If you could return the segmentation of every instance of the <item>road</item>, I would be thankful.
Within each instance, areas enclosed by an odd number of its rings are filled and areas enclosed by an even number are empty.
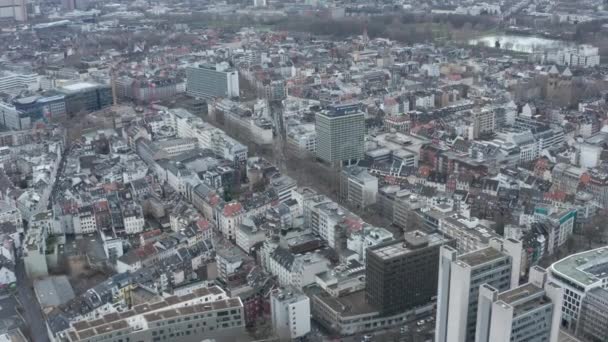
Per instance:
[[[560,333],[558,338],[558,342],[580,342],[580,340],[574,337],[568,333],[562,330],[560,330]]]
[[[415,321],[405,325],[364,333],[359,333],[348,336],[334,336],[320,326],[313,319],[311,332],[304,341],[311,342],[360,342],[365,341],[364,335],[368,335],[368,342],[422,342],[432,340],[434,334],[435,322],[427,319],[423,325],[417,325]],[[406,327],[406,331],[401,331],[402,327]]]
[[[24,309],[21,312],[24,319],[29,329],[32,341],[37,342],[49,342],[44,318],[30,282],[27,278],[23,262],[19,260],[16,266],[17,287],[18,293],[18,299]]]

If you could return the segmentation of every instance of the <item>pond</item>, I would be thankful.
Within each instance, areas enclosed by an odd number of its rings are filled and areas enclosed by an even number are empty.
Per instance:
[[[494,35],[490,35],[468,40],[468,45],[475,45],[482,44],[486,46],[494,47],[497,40],[500,44],[501,49],[524,53],[543,52],[550,50],[572,47],[576,47],[575,43],[565,41],[534,36],[526,36],[503,34],[498,34]]]

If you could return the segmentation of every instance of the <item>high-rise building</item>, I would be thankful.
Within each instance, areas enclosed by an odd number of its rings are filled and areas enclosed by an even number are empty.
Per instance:
[[[239,97],[239,80],[238,71],[229,67],[228,63],[218,63],[216,66],[202,64],[195,67],[189,67],[186,69],[187,77],[187,83],[186,90],[188,95],[194,97],[199,98],[230,97]]]
[[[457,250],[449,246],[445,246],[441,248],[438,284],[436,342],[474,342],[476,330],[479,290],[482,285],[487,284],[500,292],[507,290],[519,282],[519,267],[512,267],[514,256],[521,258],[521,244],[517,245],[508,240],[502,241],[494,238],[488,247],[458,256]],[[518,252],[516,246],[520,247]]]
[[[27,21],[28,16],[27,13],[27,4],[25,0],[0,0],[0,19],[10,18],[16,21]]]
[[[563,297],[562,288],[547,280],[547,271],[535,265],[530,272],[530,282],[506,291],[500,292],[488,284],[482,285],[479,292],[476,332],[475,342],[516,342],[539,341],[557,341],[559,332]]]
[[[577,326],[576,335],[586,341],[597,342],[601,342],[605,341],[608,334],[608,290],[603,288],[598,287],[588,292],[583,299],[580,312],[579,321]]]
[[[99,110],[112,104],[112,95],[110,86],[89,82],[77,82],[75,83],[68,84],[58,89],[59,92],[65,95],[65,105],[67,114],[73,115],[82,112],[90,112]]]
[[[446,239],[439,234],[428,234],[418,231],[406,233],[403,240],[387,242],[367,249],[366,262],[366,298],[369,303],[379,308],[382,314],[392,314],[405,311],[429,303],[437,294],[437,284],[438,266],[440,246],[449,244],[453,241]]]
[[[359,103],[354,104],[336,105],[316,114],[316,121],[315,123],[317,136],[316,153],[319,158],[331,164],[347,162],[364,158],[365,114],[361,112]]]
[[[289,286],[288,288],[274,290],[271,294],[271,306],[272,324],[275,332],[281,340],[293,340],[304,336],[309,333],[311,329],[310,320],[311,314],[309,298],[298,290]]]
[[[562,325],[575,332],[581,311],[581,304],[586,295],[595,288],[605,287],[608,282],[608,246],[572,255],[558,261],[552,264],[549,269],[549,278],[553,282],[564,288],[564,305],[562,308]]]
[[[472,122],[471,129],[469,133],[469,139],[473,140],[478,139],[481,135],[494,132],[496,125],[496,120],[494,111],[490,110],[478,110],[472,112],[471,118]]]

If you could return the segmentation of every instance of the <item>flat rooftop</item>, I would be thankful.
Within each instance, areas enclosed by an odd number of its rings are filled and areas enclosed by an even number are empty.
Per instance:
[[[318,298],[333,310],[340,313],[343,317],[374,313],[379,310],[366,302],[365,295],[365,290],[361,290],[339,297],[333,297],[323,292],[315,295]]]
[[[74,92],[80,91],[97,87],[99,85],[94,83],[88,82],[77,82],[79,83],[75,83],[63,86],[62,89]]]
[[[553,263],[550,268],[553,274],[554,273],[570,279],[584,286],[590,285],[603,279],[608,278],[608,246],[607,246],[572,255]]]
[[[100,318],[92,320],[84,320],[73,323],[69,333],[73,338],[73,340],[80,340],[106,333],[110,331],[126,329],[130,327],[127,321],[131,317],[139,315],[143,315],[147,322],[152,322],[173,317],[242,306],[241,301],[237,298],[231,298],[200,304],[195,304],[187,306],[173,307],[174,305],[190,301],[197,298],[212,295],[217,295],[224,292],[216,286],[209,288],[202,288],[194,290],[193,293],[182,296],[175,296],[167,297],[158,302],[148,304],[148,303],[137,305],[128,311],[108,313]]]
[[[527,283],[514,289],[506,291],[500,294],[499,293],[497,304],[506,307],[510,306],[513,307],[514,315],[515,317],[523,315],[531,311],[543,306],[552,304],[551,300],[546,296],[544,290],[531,283]]]
[[[482,249],[462,255],[458,259],[459,261],[472,267],[486,263],[504,257],[503,253],[492,247],[489,247]]]
[[[383,259],[389,259],[399,257],[423,248],[435,246],[443,243],[447,243],[449,240],[436,233],[432,234],[427,234],[420,231],[414,231],[405,234],[403,240],[399,240],[388,242],[385,244],[381,244],[375,247],[371,247],[370,252]]]
[[[519,302],[523,300],[532,296],[538,295],[540,293],[544,292],[544,290],[531,283],[528,283],[513,289],[503,292],[498,295],[498,299],[506,303],[511,305],[515,305]]]

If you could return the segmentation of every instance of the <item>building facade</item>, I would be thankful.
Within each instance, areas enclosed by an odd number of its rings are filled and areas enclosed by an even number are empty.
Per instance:
[[[277,289],[271,293],[271,309],[272,323],[275,334],[282,340],[293,340],[304,336],[310,332],[311,328],[311,316],[310,301],[308,297],[294,288],[289,287],[284,289]]]
[[[377,202],[376,201],[378,190],[378,178],[372,175],[364,168],[357,166],[351,166],[343,168],[340,180],[340,193],[342,200],[346,201],[351,204],[359,208],[364,208]]]
[[[475,342],[477,319],[479,288],[486,283],[501,292],[509,289],[512,283],[519,283],[519,272],[512,272],[512,257],[509,251],[504,249],[501,241],[492,240],[489,247],[458,256],[457,250],[449,246],[442,246],[440,258],[437,305],[437,313],[436,342]]]
[[[562,288],[547,280],[547,272],[539,267],[533,267],[530,272],[530,282],[500,293],[490,285],[485,284],[480,288],[479,295],[476,334],[476,342],[516,342],[539,341],[557,341],[559,332],[562,300],[563,300]]]
[[[549,279],[560,286],[564,289],[564,304],[562,308],[562,325],[572,331],[576,331],[579,318],[581,314],[581,309],[583,300],[588,293],[597,288],[608,288],[608,272],[605,271],[608,267],[608,246],[571,255],[552,264],[549,269]]]
[[[141,304],[136,306],[131,310],[121,313],[110,313],[99,319],[84,320],[72,323],[69,329],[59,333],[55,341],[68,342],[93,342],[148,341],[155,342],[160,341],[197,342],[201,340],[201,336],[214,339],[219,342],[228,341],[238,341],[240,335],[244,333],[244,320],[243,304],[239,298],[230,298],[218,286],[196,289],[191,294],[170,297],[158,302]]]
[[[317,139],[316,146],[316,151],[317,157],[330,164],[348,162],[364,158],[365,117],[365,114],[360,111],[359,104],[350,104],[331,107],[326,111],[317,113],[315,122]]]
[[[576,334],[578,336],[586,341],[596,342],[600,342],[604,341],[608,335],[608,290],[601,288],[595,288],[587,293],[583,299]]]
[[[111,105],[113,103],[112,94],[110,86],[86,82],[78,82],[58,88],[59,91],[65,95],[66,114],[71,115],[83,112],[91,112],[96,111]]]
[[[208,65],[200,65],[196,67],[189,67],[186,69],[187,79],[187,94],[193,97],[202,98],[225,97],[239,97],[239,86],[238,71],[234,70],[223,64],[219,64],[214,66]]]
[[[366,265],[366,298],[369,303],[378,307],[383,314],[393,314],[407,310],[430,303],[437,294],[437,280],[440,245],[451,243],[438,234],[428,235],[420,231],[405,233],[404,240],[392,241],[372,247],[367,248]]]

